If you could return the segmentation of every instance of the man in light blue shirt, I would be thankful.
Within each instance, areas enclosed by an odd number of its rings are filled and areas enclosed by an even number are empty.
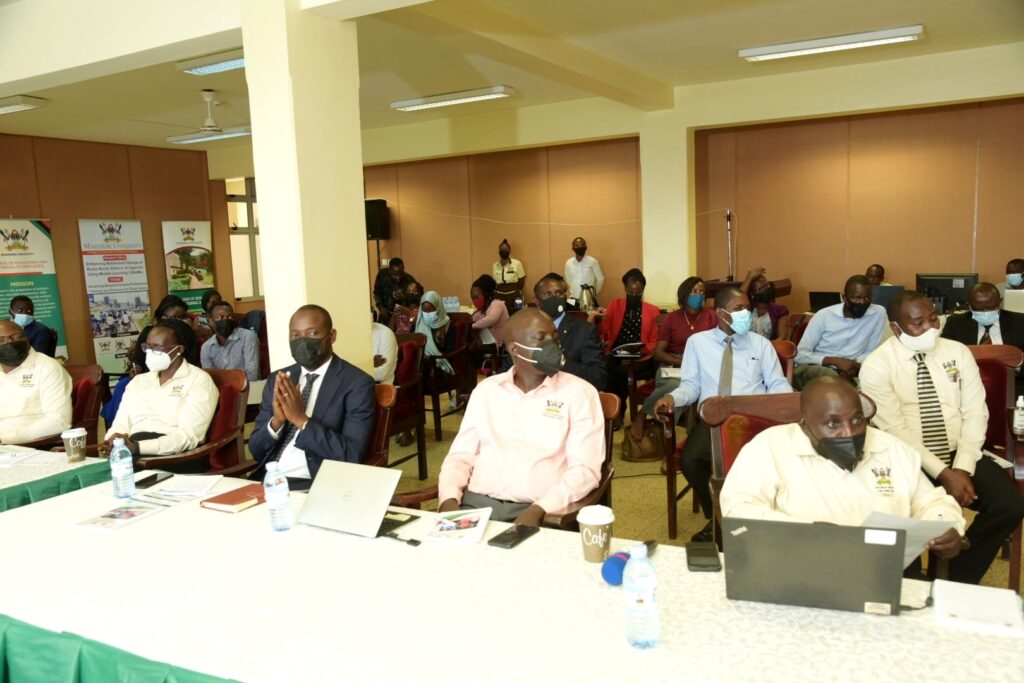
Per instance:
[[[812,317],[798,346],[794,376],[794,386],[799,390],[814,378],[824,376],[839,376],[856,385],[860,366],[864,359],[881,344],[887,318],[884,307],[872,304],[872,288],[868,278],[862,275],[854,275],[847,280],[844,289],[844,302],[821,310]]]
[[[756,395],[770,393],[787,393],[793,391],[784,375],[776,352],[770,341],[757,334],[748,334],[752,321],[749,298],[741,290],[731,288],[720,291],[715,298],[718,328],[695,334],[688,341],[683,355],[679,387],[655,403],[655,413],[664,419],[671,415],[677,420],[674,410],[719,395]],[[711,520],[712,504],[709,486],[711,471],[711,441],[710,428],[699,420],[686,442],[681,455],[681,470],[692,488],[706,519]],[[709,520],[707,525],[690,539],[694,541],[708,541],[712,539],[712,526]]]

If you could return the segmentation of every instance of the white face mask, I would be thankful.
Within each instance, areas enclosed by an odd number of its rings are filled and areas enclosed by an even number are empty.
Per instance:
[[[900,330],[899,340],[904,346],[913,351],[918,352],[928,352],[934,350],[939,333],[938,329],[931,327],[920,335],[915,337],[910,335],[904,331],[896,323],[896,327]]]
[[[150,371],[160,372],[169,368],[174,359],[170,354],[166,352],[150,349],[145,351],[146,365]]]

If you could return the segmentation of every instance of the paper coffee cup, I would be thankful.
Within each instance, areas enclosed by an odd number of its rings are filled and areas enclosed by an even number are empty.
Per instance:
[[[67,462],[71,463],[83,461],[85,457],[86,441],[87,433],[86,429],[80,427],[67,430],[61,433],[61,436],[67,456]]]
[[[600,505],[582,507],[577,516],[585,562],[600,563],[605,560],[609,552],[614,514],[611,508]]]

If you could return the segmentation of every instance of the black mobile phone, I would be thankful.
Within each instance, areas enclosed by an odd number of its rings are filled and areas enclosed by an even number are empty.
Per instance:
[[[689,571],[721,571],[722,567],[720,561],[717,547],[715,543],[711,542],[690,542],[686,544],[686,551],[687,563]]]
[[[142,489],[149,488],[172,477],[174,473],[166,472],[154,472],[144,477],[137,480],[136,483],[136,489]]]
[[[539,527],[517,525],[513,525],[504,531],[489,540],[487,545],[503,548],[510,549],[516,546],[523,541],[539,531]]]

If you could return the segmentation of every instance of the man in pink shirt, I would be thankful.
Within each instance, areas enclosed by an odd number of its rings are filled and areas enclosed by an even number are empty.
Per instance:
[[[442,466],[439,478],[439,512],[491,506],[492,518],[537,527],[547,512],[558,510],[586,495],[598,485],[604,456],[603,414],[597,392],[590,383],[560,370],[561,350],[557,343],[555,327],[550,317],[536,309],[525,309],[509,319],[504,332],[513,360],[513,370],[486,379],[474,389],[459,431]]]

